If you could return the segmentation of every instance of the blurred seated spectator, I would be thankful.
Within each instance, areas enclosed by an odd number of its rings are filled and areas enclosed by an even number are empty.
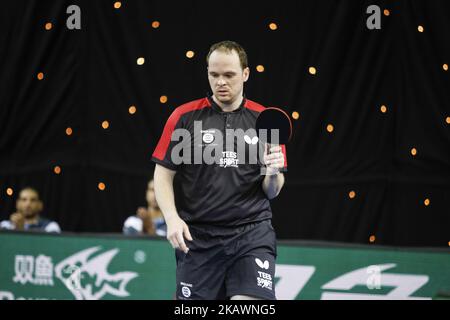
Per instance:
[[[57,222],[45,218],[39,215],[43,209],[43,204],[36,189],[28,187],[21,190],[18,198],[16,202],[16,212],[10,215],[10,220],[5,220],[0,222],[0,229],[17,230],[32,230],[50,232],[60,233],[61,231],[60,227]]]
[[[151,179],[148,184],[146,194],[147,208],[141,207],[137,208],[137,215],[128,217],[124,224],[123,229],[123,233],[126,235],[133,235],[140,234],[151,235],[166,236],[166,226],[163,215],[156,201],[154,189],[154,183]]]

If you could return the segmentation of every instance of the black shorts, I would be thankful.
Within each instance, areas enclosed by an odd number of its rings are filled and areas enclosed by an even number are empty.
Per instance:
[[[259,222],[231,228],[225,228],[209,226],[189,226],[193,241],[185,241],[190,250],[187,254],[176,249],[177,270],[176,275],[177,286],[175,298],[185,300],[189,299],[224,300],[236,295],[245,295],[263,299],[275,300],[275,284],[274,277],[275,273],[276,245],[275,232],[269,220]]]

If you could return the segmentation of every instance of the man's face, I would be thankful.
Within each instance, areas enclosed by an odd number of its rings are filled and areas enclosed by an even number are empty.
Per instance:
[[[23,214],[27,218],[31,218],[39,214],[43,207],[42,203],[39,199],[38,195],[35,191],[26,189],[21,191],[18,199],[16,204],[16,208],[18,212]]]
[[[208,71],[208,77],[211,89],[216,99],[220,102],[226,104],[231,104],[242,96],[244,83],[248,80],[249,74],[249,68],[242,69],[237,51],[225,52],[216,50],[209,56]]]

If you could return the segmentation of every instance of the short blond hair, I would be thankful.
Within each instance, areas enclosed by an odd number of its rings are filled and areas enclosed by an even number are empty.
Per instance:
[[[230,53],[235,50],[239,57],[240,63],[243,70],[248,67],[248,60],[247,55],[243,47],[239,44],[233,41],[229,41],[227,40],[228,41],[223,41],[216,43],[211,46],[208,54],[206,58],[206,61],[208,65],[210,56],[215,50],[223,52]]]

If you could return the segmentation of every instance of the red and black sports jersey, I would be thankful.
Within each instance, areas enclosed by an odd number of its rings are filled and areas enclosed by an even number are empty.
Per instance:
[[[189,224],[206,224],[222,226],[232,226],[269,219],[272,215],[270,204],[262,188],[262,182],[265,176],[261,174],[261,154],[264,147],[258,140],[255,127],[257,117],[264,107],[259,104],[245,98],[239,108],[232,112],[223,112],[212,98],[208,97],[187,103],[177,108],[168,119],[158,144],[152,156],[152,161],[176,172],[174,185],[176,207],[181,218]],[[285,166],[287,167],[286,151],[284,144],[282,148],[285,159]]]

